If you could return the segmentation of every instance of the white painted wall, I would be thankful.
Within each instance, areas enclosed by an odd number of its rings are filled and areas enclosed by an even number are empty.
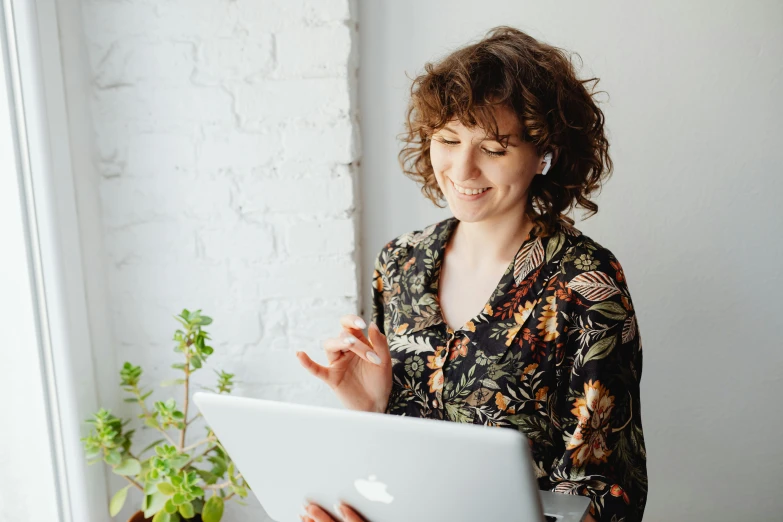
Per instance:
[[[781,261],[783,250],[780,196],[783,191],[783,104],[780,97],[783,68],[783,3],[770,1],[544,2],[498,1],[484,4],[462,0],[420,2],[399,0],[392,2],[362,2],[360,13],[360,99],[363,149],[362,170],[363,295],[369,295],[370,263],[384,243],[399,234],[447,217],[449,210],[437,210],[400,171],[396,157],[410,81],[426,63],[502,24],[512,25],[550,43],[578,52],[584,60],[583,77],[600,76],[599,89],[609,92],[609,102],[604,105],[616,171],[599,199],[600,214],[577,226],[614,252],[624,265],[638,312],[645,353],[642,387],[643,422],[647,441],[650,494],[645,521],[770,521],[783,519],[783,498],[780,494],[783,451],[778,439],[783,427],[779,395],[783,381],[783,343],[780,336]]]
[[[210,331],[216,351],[209,366],[237,373],[237,394],[337,406],[334,396],[297,364],[293,351],[304,350],[323,362],[321,342],[339,331],[338,316],[358,311],[358,200],[357,180],[359,149],[356,90],[357,47],[356,8],[351,0],[300,1],[282,0],[133,0],[127,1],[59,0],[66,77],[77,183],[94,352],[102,401],[116,411],[131,412],[117,397],[118,368],[127,360],[143,366],[149,386],[174,376],[169,367],[176,359],[171,338],[178,324],[172,317],[185,308],[200,308],[215,319]],[[260,520],[262,510],[253,498],[249,508],[229,507],[228,520]],[[213,384],[215,375],[208,369],[195,377],[198,384]],[[150,400],[169,396],[158,392]],[[112,490],[123,484],[115,479]]]

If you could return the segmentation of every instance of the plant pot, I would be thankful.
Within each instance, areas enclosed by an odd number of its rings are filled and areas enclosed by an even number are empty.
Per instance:
[[[132,515],[128,520],[128,522],[151,522],[152,518],[145,518],[143,512],[144,511],[138,511]],[[186,519],[190,522],[202,522],[201,515],[197,513],[192,519]]]

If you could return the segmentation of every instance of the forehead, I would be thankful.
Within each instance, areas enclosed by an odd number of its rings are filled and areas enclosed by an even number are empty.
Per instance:
[[[506,107],[496,107],[492,110],[497,126],[498,134],[503,135],[519,136],[521,128],[519,120],[515,113],[510,109]],[[490,133],[492,129],[484,129],[478,126],[474,127],[468,127],[464,125],[455,117],[450,120],[447,124],[448,127],[460,133],[471,134],[478,136],[484,136]]]

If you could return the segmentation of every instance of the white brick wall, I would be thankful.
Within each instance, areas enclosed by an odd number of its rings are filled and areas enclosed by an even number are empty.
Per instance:
[[[298,366],[292,352],[303,349],[320,359],[322,339],[338,332],[338,315],[358,311],[357,168],[359,153],[356,105],[356,9],[352,0],[82,0],[82,19],[90,81],[89,101],[94,143],[97,190],[103,225],[108,312],[117,364],[130,360],[143,366],[150,385],[170,376],[169,364],[176,359],[170,339],[177,325],[172,317],[184,307],[201,309],[216,320],[210,330],[217,350],[211,364],[238,373],[240,394],[336,406],[333,396]],[[260,511],[255,502],[248,508],[231,508],[229,520],[259,520]],[[197,374],[197,382],[212,383],[212,372]]]

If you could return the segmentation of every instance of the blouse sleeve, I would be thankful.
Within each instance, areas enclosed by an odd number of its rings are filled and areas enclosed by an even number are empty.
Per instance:
[[[385,258],[386,248],[384,247],[377,256],[374,263],[371,285],[372,286],[371,293],[372,306],[371,313],[371,321],[376,324],[381,332],[385,334],[384,285],[385,278],[384,273]]]
[[[589,248],[583,252],[565,257],[563,267],[564,276],[557,292],[558,310],[564,321],[564,343],[558,347],[564,364],[573,363],[559,384],[558,410],[565,451],[553,464],[549,478],[554,491],[590,496],[591,500],[590,513],[600,521],[631,522],[641,520],[647,497],[646,454],[640,414],[639,389],[642,367],[641,343],[635,313],[622,268],[610,251],[600,248]]]

